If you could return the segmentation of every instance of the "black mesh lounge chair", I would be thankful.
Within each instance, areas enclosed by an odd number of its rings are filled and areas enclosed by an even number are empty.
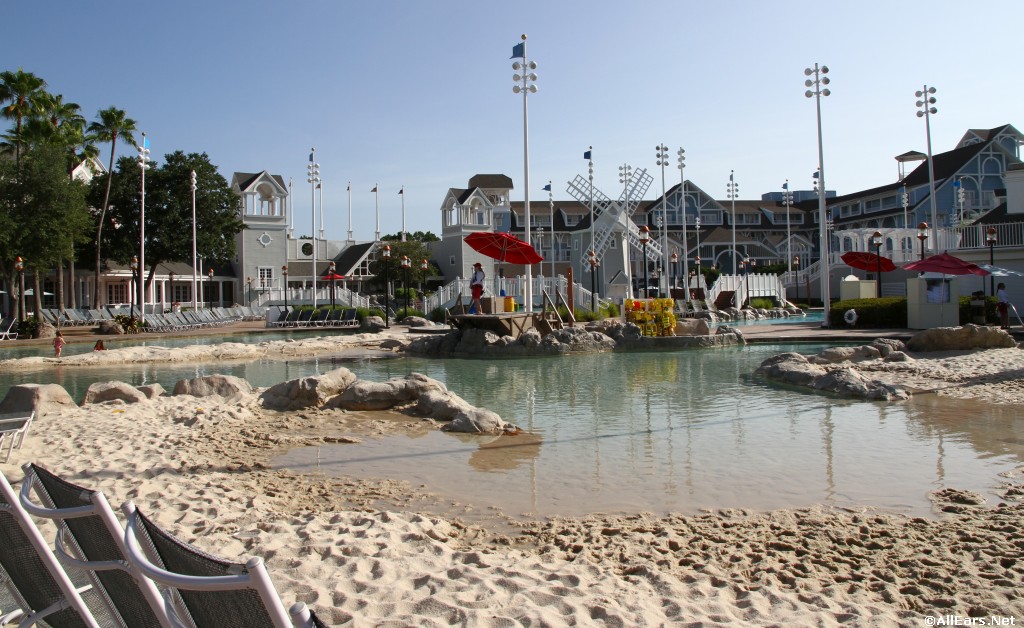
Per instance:
[[[165,602],[153,582],[131,569],[124,548],[123,529],[102,492],[90,490],[66,481],[37,465],[27,464],[23,467],[26,474],[19,501],[26,511],[36,516],[53,520],[57,525],[58,533],[54,545],[57,556],[66,568],[86,569],[96,591],[120,626],[167,628],[173,627]],[[32,502],[32,491],[43,505]]]
[[[131,501],[121,506],[127,518],[125,542],[132,565],[150,578],[173,591],[175,598],[175,614],[182,625],[200,628],[309,628],[323,625],[303,603],[292,606],[292,616],[286,611],[261,558],[252,558],[244,563],[230,562],[194,548],[163,531],[140,512]]]
[[[6,584],[22,610],[0,616],[0,625],[19,619],[19,626],[32,626],[39,620],[54,628],[99,627],[76,589],[47,546],[46,542],[26,511],[21,507],[17,495],[4,475],[0,472],[0,585]]]

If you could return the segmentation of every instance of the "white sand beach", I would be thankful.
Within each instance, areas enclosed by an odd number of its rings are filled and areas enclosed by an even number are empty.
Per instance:
[[[114,402],[69,409],[39,418],[26,442],[1,469],[11,480],[21,480],[19,465],[32,460],[76,483],[103,490],[114,505],[130,498],[168,530],[203,549],[227,558],[264,557],[284,602],[305,601],[330,625],[377,626],[654,625],[926,625],[927,616],[1002,617],[1024,622],[1024,506],[1024,467],[1005,479],[1004,503],[973,504],[971,495],[951,487],[937,495],[935,519],[880,514],[869,509],[842,510],[819,508],[767,512],[719,511],[690,516],[619,515],[518,522],[499,513],[466,515],[464,505],[447,503],[403,482],[353,480],[272,470],[267,461],[290,447],[361,440],[436,428],[432,423],[396,413],[319,410],[279,413],[261,409],[254,394],[234,404],[180,395],[130,405]],[[911,362],[855,364],[875,377],[954,397],[1024,406],[1024,350],[998,349],[922,356]],[[221,345],[169,352],[132,348],[67,358],[84,362],[251,359],[253,350],[266,354],[392,350],[394,338],[362,335],[243,348],[239,345]],[[35,358],[18,368],[54,368],[50,358]]]

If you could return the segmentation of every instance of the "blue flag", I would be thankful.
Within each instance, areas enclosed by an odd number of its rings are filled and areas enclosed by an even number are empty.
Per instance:
[[[782,189],[787,190],[788,190],[788,181],[782,185]]]
[[[143,136],[142,147],[145,149],[149,149],[150,145],[148,137],[147,138],[144,134]]]
[[[525,58],[525,42],[517,44],[513,47],[512,55],[510,58]]]
[[[819,172],[817,169],[812,175],[814,179],[818,179],[819,177]]]
[[[309,161],[312,162],[314,161],[314,153],[311,152],[309,157]]]
[[[544,191],[551,191],[551,185],[550,183],[546,185],[543,188]]]
[[[592,158],[592,151],[589,150],[584,152],[583,158],[589,160]]]

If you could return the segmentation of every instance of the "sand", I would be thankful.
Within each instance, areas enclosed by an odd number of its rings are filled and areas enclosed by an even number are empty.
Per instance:
[[[138,404],[102,403],[41,417],[23,446],[1,469],[12,481],[21,479],[19,464],[32,460],[74,482],[103,490],[114,505],[130,498],[169,531],[207,551],[232,559],[263,556],[284,602],[305,601],[331,625],[378,626],[653,625],[927,625],[926,618],[1000,617],[1024,623],[1024,510],[1020,503],[1023,468],[1006,478],[1002,504],[975,504],[974,496],[951,487],[936,494],[934,520],[883,514],[867,509],[815,508],[767,512],[719,511],[690,516],[621,515],[517,521],[497,513],[474,513],[401,482],[333,478],[272,470],[267,461],[289,447],[358,440],[435,428],[431,423],[388,412],[306,411],[286,414],[262,410],[253,395],[234,405],[180,395]],[[1003,349],[928,357],[901,364],[857,366],[877,377],[889,377],[946,395],[1024,406],[1024,350]],[[288,352],[352,350],[392,350],[387,340],[352,335],[345,340],[289,342]],[[69,358],[84,361],[139,361],[169,358],[161,353],[135,348]],[[190,360],[243,353],[241,349],[219,346],[186,353]],[[285,348],[267,348],[270,355],[283,355]],[[39,359],[38,368],[53,368],[47,359]]]

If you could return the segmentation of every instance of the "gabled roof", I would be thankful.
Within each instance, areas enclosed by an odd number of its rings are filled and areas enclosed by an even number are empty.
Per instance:
[[[241,191],[248,191],[258,180],[265,179],[272,180],[279,188],[278,192],[287,193],[287,186],[283,179],[280,175],[271,175],[265,170],[258,173],[251,173],[235,172],[232,177],[231,187],[236,187]]]
[[[1006,133],[1017,136],[1019,138],[1024,139],[1019,131],[1017,131],[1011,124],[1007,124],[990,129],[969,129],[961,139],[957,146],[963,146],[972,140],[978,140],[985,142],[995,138],[1000,135]]]
[[[376,242],[368,242],[353,245],[346,248],[333,260],[336,265],[336,273],[348,276],[354,274],[354,271],[371,252]]]

